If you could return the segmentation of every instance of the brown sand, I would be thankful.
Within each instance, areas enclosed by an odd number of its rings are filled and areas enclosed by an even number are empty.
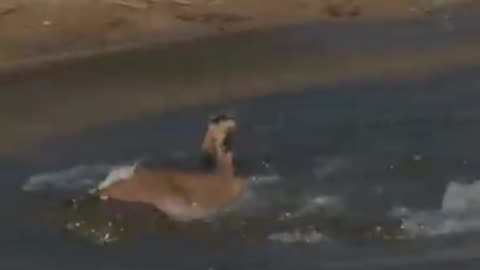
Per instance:
[[[256,0],[2,0],[0,4],[0,70],[8,69],[16,65],[55,59],[60,60],[74,56],[80,57],[95,53],[122,49],[150,42],[172,41],[246,30],[326,20],[335,21],[405,19],[428,15],[430,11],[437,9],[446,9],[463,8],[474,2],[470,0],[441,1],[425,0],[264,0],[260,1]]]

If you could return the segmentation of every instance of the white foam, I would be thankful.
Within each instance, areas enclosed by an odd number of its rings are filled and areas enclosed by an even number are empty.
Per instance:
[[[446,213],[451,213],[480,212],[480,181],[475,182],[470,184],[453,182],[449,184],[447,188],[444,196],[442,202],[442,210]]]
[[[292,218],[304,216],[312,213],[319,212],[338,212],[343,210],[344,206],[342,201],[339,197],[332,195],[316,195],[315,197],[308,199],[304,205],[297,210],[283,217]]]
[[[308,243],[308,244],[321,242],[327,240],[327,237],[323,234],[314,229],[309,229],[303,232],[297,229],[290,232],[283,232],[270,234],[268,237],[269,240],[288,244],[291,243]]]
[[[103,181],[98,184],[97,189],[100,190],[104,189],[109,186],[113,184],[118,182],[123,181],[129,178],[133,175],[135,171],[138,166],[138,162],[135,162],[133,165],[117,166],[111,169],[110,173],[108,175]]]
[[[257,184],[267,184],[274,183],[280,180],[280,176],[276,174],[271,174],[273,175],[257,175],[251,176],[246,179],[248,183]]]
[[[25,191],[37,191],[51,189],[76,190],[86,188],[91,188],[111,170],[111,165],[99,164],[101,165],[78,165],[71,168],[54,172],[41,173],[31,176],[25,184],[20,188]]]
[[[33,175],[22,185],[21,189],[24,191],[38,191],[54,189],[55,190],[88,190],[94,188],[102,189],[114,183],[130,177],[134,172],[138,165],[138,161],[133,164],[125,165],[95,164],[97,165],[79,165],[66,169],[54,172],[47,172]]]
[[[466,183],[452,182],[448,185],[443,197],[441,209],[430,211],[421,211],[408,209],[403,207],[393,209],[390,213],[394,216],[402,218],[404,230],[410,235],[414,237],[419,236],[431,236],[472,231],[480,231],[480,180],[469,184]]]

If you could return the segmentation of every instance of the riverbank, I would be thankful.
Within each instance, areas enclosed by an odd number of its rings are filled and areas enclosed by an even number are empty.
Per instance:
[[[393,1],[371,0],[270,0],[266,1],[242,0],[67,0],[4,0],[0,6],[0,71],[8,71],[15,67],[21,68],[73,58],[82,58],[109,52],[126,50],[148,44],[164,43],[252,30],[322,21],[336,22],[373,20],[377,21],[411,19],[422,19],[439,10],[453,11],[464,9],[474,2],[470,0],[443,1],[409,0]]]

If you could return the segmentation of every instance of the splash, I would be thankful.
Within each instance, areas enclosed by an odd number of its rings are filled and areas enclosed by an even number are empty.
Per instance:
[[[428,211],[418,211],[406,208],[396,208],[391,211],[392,216],[402,218],[403,222],[402,226],[405,232],[412,237],[425,236],[431,236],[474,231],[480,231],[480,180],[469,184],[467,183],[452,182],[448,185],[442,201],[442,205],[440,210]]]
[[[460,214],[469,212],[472,213],[474,212],[480,214],[480,181],[477,181],[471,184],[452,182],[448,186],[442,202],[442,209],[445,213],[456,214]]]
[[[94,188],[102,189],[131,175],[135,170],[138,165],[138,162],[134,162],[133,164],[121,165],[104,164],[88,165],[79,165],[66,169],[54,172],[49,172],[37,174],[32,176],[22,185],[21,190],[30,192],[54,190],[65,191],[87,191]]]
[[[344,210],[344,206],[343,201],[339,197],[332,195],[318,195],[308,199],[296,210],[292,212],[285,212],[281,214],[280,219],[283,220],[301,217],[306,216],[312,214],[327,214],[338,213]]]
[[[241,199],[225,211],[227,212],[235,211],[245,217],[248,217],[267,214],[271,212],[280,195],[285,200],[283,193],[279,188],[278,184],[281,182],[282,178],[276,174],[266,174],[262,175],[258,174],[259,175],[252,175],[244,178],[244,185]]]
[[[110,165],[101,164],[99,165],[78,165],[67,169],[54,172],[41,173],[31,176],[28,180],[21,188],[24,191],[32,191],[57,190],[82,190],[94,187],[98,181],[104,177],[111,170],[112,166]]]
[[[97,189],[100,190],[104,189],[113,184],[118,182],[123,181],[129,178],[133,175],[139,164],[140,163],[136,162],[132,165],[119,166],[113,167],[110,171],[110,172],[104,180],[98,184]]]

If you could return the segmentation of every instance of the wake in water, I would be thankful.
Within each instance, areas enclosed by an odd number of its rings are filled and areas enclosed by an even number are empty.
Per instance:
[[[96,186],[97,183],[104,179],[106,175],[110,172],[113,166],[111,165],[99,164],[101,165],[79,165],[68,169],[52,172],[41,173],[30,177],[27,182],[22,185],[21,190],[30,192],[43,191],[52,191],[50,190],[66,191],[73,190],[78,191],[87,190]]]
[[[351,216],[355,209],[349,209],[343,198],[334,194],[311,193],[311,187],[305,186],[304,191],[292,192],[288,190],[288,182],[294,181],[277,174],[275,170],[270,170],[266,173],[245,177],[245,191],[239,204],[220,212],[204,222],[210,222],[215,219],[219,222],[233,216],[240,219],[248,227],[259,219],[269,219],[272,225],[265,232],[265,238],[271,241],[286,243],[315,243],[335,239],[340,234],[349,234],[350,232],[372,238],[378,238],[386,240],[419,237],[480,230],[480,181],[470,183],[450,182],[443,197],[441,210],[419,210],[397,207],[387,214],[392,218],[402,222],[389,228],[381,221],[358,223]],[[100,189],[113,183],[130,177],[139,166],[139,161],[120,164],[79,165],[68,169],[50,173],[44,173],[32,176],[22,187],[23,191],[75,191],[84,192],[94,189]],[[64,223],[68,230],[85,230],[90,236],[100,238],[104,241],[122,238],[118,236],[119,230],[115,234],[109,226],[113,221],[106,221],[100,226],[93,226],[86,217],[80,215],[78,211],[72,208],[75,215]],[[334,172],[331,162],[325,162],[320,166],[315,169],[315,181]],[[84,207],[91,207],[89,203],[83,203]],[[334,165],[341,164],[336,160]],[[101,236],[96,236],[103,232]]]
[[[61,210],[57,215],[61,220],[65,229],[93,240],[97,243],[103,243],[120,239],[122,231],[118,220],[100,216],[106,215],[104,209],[106,204],[92,196],[88,196],[88,191],[99,190],[116,182],[129,178],[139,166],[139,160],[122,164],[108,164],[78,165],[61,171],[41,173],[30,177],[21,187],[25,192],[55,192],[60,193],[73,191],[82,195],[76,199],[71,199],[66,207],[60,206]],[[286,195],[283,183],[284,179],[273,170],[268,172],[245,177],[245,191],[242,199],[237,205],[220,212],[216,215],[221,219],[225,216],[232,215],[237,216],[246,221],[274,213],[274,222],[282,222],[283,206],[286,204],[296,208],[289,217],[299,217],[312,213],[321,208],[334,208],[339,207],[340,201],[332,195],[308,198]],[[291,232],[280,233],[273,233],[269,239],[273,241],[314,242],[320,241],[320,232],[305,229],[295,229]],[[117,224],[113,228],[111,224]],[[289,233],[294,233],[290,237]]]
[[[135,208],[129,211],[127,206],[120,206],[119,210],[117,206],[107,204],[93,193],[116,182],[129,178],[141,164],[140,159],[133,162],[126,162],[122,164],[107,164],[79,165],[59,171],[42,173],[31,176],[20,188],[26,192],[44,192],[58,194],[66,193],[69,197],[68,201],[57,202],[48,212],[49,220],[55,224],[59,224],[66,231],[82,237],[100,245],[112,243],[125,238],[127,233],[127,228],[137,228],[148,225],[152,217],[148,211],[138,212],[143,209]],[[134,222],[124,216],[125,211],[139,215],[146,221]]]
[[[441,210],[424,211],[414,210],[402,207],[395,208],[391,212],[392,216],[403,219],[403,228],[409,236],[414,237],[431,236],[474,231],[480,231],[480,180],[470,183],[452,182],[448,185],[442,201]]]
[[[54,172],[49,172],[37,174],[32,176],[22,185],[21,190],[31,192],[46,191],[73,191],[84,192],[93,189],[101,189],[117,181],[119,181],[131,175],[138,166],[140,161],[132,162],[118,165],[108,164],[86,165],[78,165],[67,169]]]

